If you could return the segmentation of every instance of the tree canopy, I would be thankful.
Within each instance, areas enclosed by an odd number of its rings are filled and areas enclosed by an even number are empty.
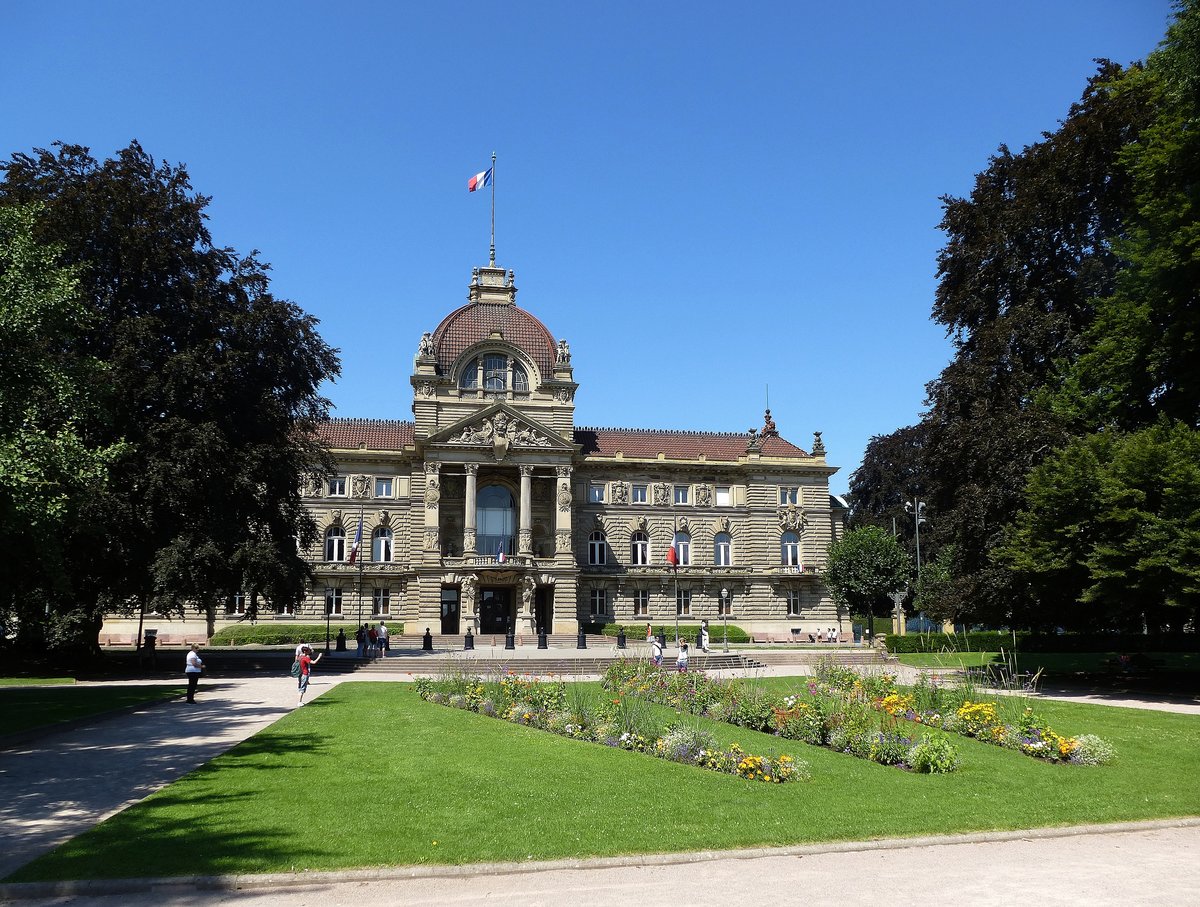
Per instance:
[[[830,546],[824,580],[836,602],[846,607],[852,614],[871,615],[876,613],[885,614],[890,613],[889,595],[905,588],[910,575],[911,561],[896,539],[877,527],[869,526],[851,530]]]
[[[208,612],[233,591],[260,591],[282,606],[302,596],[307,569],[296,547],[312,540],[315,530],[298,497],[301,476],[328,470],[327,458],[314,441],[314,423],[327,417],[328,403],[319,394],[320,384],[338,374],[337,355],[317,334],[315,319],[270,292],[267,267],[255,257],[214,245],[206,223],[207,198],[194,192],[184,166],[157,163],[135,142],[107,161],[96,161],[84,147],[63,144],[14,157],[1,165],[0,210],[32,212],[28,232],[39,247],[56,255],[34,269],[52,280],[55,268],[68,269],[75,327],[39,360],[70,375],[89,370],[103,377],[87,384],[86,405],[75,408],[74,433],[93,459],[108,451],[103,479],[76,495],[59,539],[70,552],[59,588],[50,588],[31,570],[6,606],[27,634],[44,623],[74,644],[93,640],[104,612],[137,603],[170,612],[192,604]],[[9,393],[18,390],[11,372],[0,377]],[[55,420],[44,414],[36,429],[51,431]]]

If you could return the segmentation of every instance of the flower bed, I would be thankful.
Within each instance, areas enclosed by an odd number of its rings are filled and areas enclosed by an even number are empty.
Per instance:
[[[679,723],[658,728],[650,711],[636,699],[614,697],[593,703],[575,689],[570,690],[563,681],[546,681],[536,677],[510,674],[490,683],[478,677],[458,674],[437,679],[420,679],[415,682],[419,697],[426,701],[462,709],[555,733],[569,738],[588,741],[761,782],[780,783],[811,779],[808,764],[789,755],[770,756],[748,753],[735,743],[720,749],[711,733],[699,727]]]
[[[1055,731],[1018,697],[1006,697],[1007,701],[982,700],[970,685],[947,686],[923,674],[909,693],[902,694],[895,686],[895,676],[884,673],[865,678],[850,670],[823,665],[818,671],[817,687],[868,699],[875,709],[889,716],[973,738],[1049,761],[1083,765],[1100,765],[1114,760],[1115,752],[1109,743],[1094,735],[1064,736]]]
[[[636,697],[687,713],[832,749],[884,765],[893,765],[918,772],[941,773],[955,770],[959,764],[957,749],[945,739],[926,735],[920,741],[898,730],[898,718],[889,714],[880,715],[863,695],[863,679],[855,675],[849,692],[839,691],[829,684],[809,683],[802,694],[775,695],[736,680],[717,680],[697,671],[686,674],[664,673],[645,663],[628,660],[612,665],[605,676],[604,687],[620,697]]]

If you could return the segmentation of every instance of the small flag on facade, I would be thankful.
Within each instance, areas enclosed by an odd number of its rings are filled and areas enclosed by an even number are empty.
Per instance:
[[[361,545],[363,526],[363,518],[360,514],[360,519],[358,525],[355,538],[348,559],[348,563],[354,564],[357,558]]]
[[[482,172],[476,174],[468,181],[468,191],[472,192],[491,184],[493,168],[490,168]]]
[[[506,562],[507,558],[504,548],[503,543],[501,543],[498,548],[497,557],[497,561],[502,564]]]
[[[667,555],[667,564],[672,567],[677,568],[679,563],[678,553],[675,545],[671,545],[668,550]]]

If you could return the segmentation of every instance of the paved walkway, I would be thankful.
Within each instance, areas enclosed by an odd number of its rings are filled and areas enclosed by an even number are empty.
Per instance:
[[[959,837],[925,845],[936,853],[889,841],[886,855],[871,843],[830,848],[790,849],[756,857],[722,855],[696,865],[697,855],[672,855],[656,866],[614,867],[602,860],[528,873],[528,867],[480,876],[476,867],[402,882],[411,871],[398,869],[388,881],[349,872],[321,878],[314,887],[295,891],[296,880],[277,878],[272,883],[288,890],[269,895],[155,889],[157,893],[121,894],[121,903],[201,903],[248,899],[248,903],[363,903],[540,904],[561,903],[564,890],[603,903],[712,903],[745,899],[748,883],[773,903],[860,903],[885,897],[892,903],[938,903],[1000,900],[997,884],[1014,898],[1027,891],[1044,891],[1051,874],[1063,896],[1095,903],[1196,903],[1200,884],[1200,864],[1186,854],[1200,853],[1200,820],[1176,828],[1150,824],[1117,833],[1105,830],[1082,837],[1048,837],[1046,832],[1023,832],[1000,844]],[[91,721],[0,752],[0,877],[182,776],[277,720],[295,706],[295,681],[286,676],[204,680],[195,705],[177,701],[146,706],[112,718]],[[1200,714],[1200,701],[1148,702],[1122,697],[1062,693],[1062,698]],[[317,676],[310,687],[310,700],[345,679],[386,681],[398,679],[388,675]],[[963,861],[953,877],[955,897],[935,883],[957,859]],[[759,674],[800,673],[801,668],[774,667],[753,672]],[[85,897],[90,904],[102,891],[91,888]],[[904,876],[903,887],[888,879],[898,873]],[[80,903],[68,898],[45,903]]]

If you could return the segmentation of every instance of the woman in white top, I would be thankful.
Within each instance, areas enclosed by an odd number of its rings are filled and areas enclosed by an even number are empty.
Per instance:
[[[185,674],[188,680],[187,703],[195,703],[194,697],[204,664],[198,653],[198,645],[193,644],[186,657]]]

